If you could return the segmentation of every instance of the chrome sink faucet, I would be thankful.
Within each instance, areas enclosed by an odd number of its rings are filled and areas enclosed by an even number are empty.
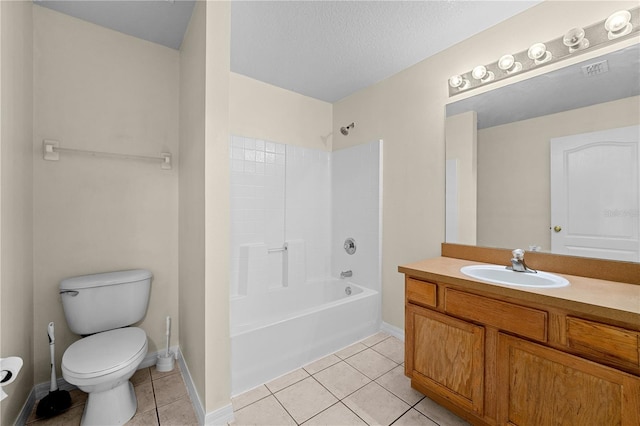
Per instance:
[[[525,253],[523,249],[516,249],[512,251],[511,266],[507,266],[506,269],[512,270],[516,272],[537,273],[537,271],[529,268],[526,264],[524,260],[524,255]]]
[[[351,270],[346,270],[348,271],[342,271],[340,274],[340,278],[342,279],[350,277],[352,277],[353,274]]]

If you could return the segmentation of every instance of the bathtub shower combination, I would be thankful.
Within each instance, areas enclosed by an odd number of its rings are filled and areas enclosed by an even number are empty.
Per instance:
[[[232,395],[236,395],[338,350],[379,330],[381,319],[380,309],[381,197],[381,141],[332,152],[328,152],[232,135],[230,143],[231,161],[231,250],[230,281],[231,367]]]

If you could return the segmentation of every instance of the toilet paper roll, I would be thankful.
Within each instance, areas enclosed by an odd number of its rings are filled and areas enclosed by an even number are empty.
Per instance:
[[[0,358],[0,386],[4,386],[9,384],[13,382],[16,378],[18,373],[23,365],[23,360],[19,357],[10,357],[6,358]]]
[[[18,357],[10,357],[6,358],[0,358],[0,386],[5,386],[11,383],[16,379],[19,372],[23,364],[23,360]],[[0,400],[2,400],[8,396],[4,391],[0,390]]]

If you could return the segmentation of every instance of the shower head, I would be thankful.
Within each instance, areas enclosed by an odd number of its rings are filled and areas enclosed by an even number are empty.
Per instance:
[[[349,134],[349,130],[355,127],[355,125],[352,121],[352,123],[345,127],[341,127],[340,130],[342,134],[346,136]]]

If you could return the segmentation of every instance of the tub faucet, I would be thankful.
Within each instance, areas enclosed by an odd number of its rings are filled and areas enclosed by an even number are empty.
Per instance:
[[[340,274],[340,278],[342,279],[350,277],[352,277],[353,273],[351,270],[346,270],[348,271],[342,271]]]
[[[512,270],[516,272],[537,273],[537,271],[529,268],[526,264],[524,260],[524,250],[520,249],[516,249],[512,251],[511,266],[507,266],[506,269]]]

